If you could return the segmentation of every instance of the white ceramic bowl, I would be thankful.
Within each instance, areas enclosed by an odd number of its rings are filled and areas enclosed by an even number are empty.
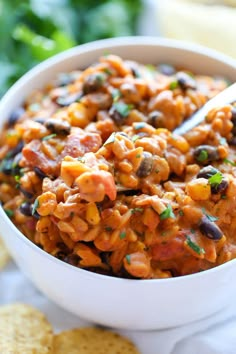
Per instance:
[[[0,233],[3,237],[10,252],[21,269],[42,292],[62,307],[84,318],[99,324],[114,327],[130,329],[141,329],[146,330],[171,327],[185,324],[208,316],[218,311],[228,304],[236,294],[236,261],[234,260],[213,269],[200,273],[177,278],[152,280],[131,280],[108,277],[73,267],[51,256],[36,246],[20,233],[7,217],[4,212],[0,209]],[[106,51],[120,55],[125,58],[147,63],[169,62],[175,65],[187,68],[199,73],[225,76],[236,82],[236,62],[220,54],[202,47],[186,44],[186,43],[146,37],[128,37],[94,42],[74,48],[50,59],[36,67],[19,80],[9,91],[0,103],[1,126],[10,113],[20,104],[33,88],[40,87],[52,79],[59,72],[69,71],[76,68],[84,68],[93,62]]]

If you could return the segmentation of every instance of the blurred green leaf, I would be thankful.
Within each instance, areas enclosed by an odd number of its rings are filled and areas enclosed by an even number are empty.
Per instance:
[[[142,8],[142,0],[0,0],[0,68],[1,72],[0,81],[0,96],[22,75],[33,66],[52,55],[78,44],[102,38],[134,34],[136,29],[136,22]]]

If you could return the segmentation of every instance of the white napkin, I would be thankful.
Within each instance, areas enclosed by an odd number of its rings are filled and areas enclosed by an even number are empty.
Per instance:
[[[232,304],[225,309],[211,317],[185,326],[167,330],[145,332],[127,331],[118,330],[118,332],[128,337],[135,342],[142,354],[236,354],[236,304]],[[89,323],[63,310],[43,296],[18,269],[13,262],[5,270],[0,272],[0,305],[16,302],[22,302],[33,305],[45,313],[49,320],[53,325],[56,332],[66,329],[89,325]]]

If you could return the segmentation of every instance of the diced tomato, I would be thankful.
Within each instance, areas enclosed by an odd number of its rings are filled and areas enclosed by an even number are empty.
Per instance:
[[[99,149],[102,144],[102,140],[100,136],[98,134],[94,133],[89,133],[79,132],[77,133],[72,133],[72,134],[68,136],[67,141],[61,155],[63,157],[68,156],[66,155],[73,157],[78,157],[82,156],[87,152],[95,152]]]

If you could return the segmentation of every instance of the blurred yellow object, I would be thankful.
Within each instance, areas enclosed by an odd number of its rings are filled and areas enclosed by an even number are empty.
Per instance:
[[[217,50],[236,58],[236,48],[235,44],[236,40],[236,0],[226,0],[222,1],[216,0],[169,0],[167,1],[159,1],[159,6],[158,10],[159,16],[159,23],[161,34],[166,37],[185,40],[201,44]]]

